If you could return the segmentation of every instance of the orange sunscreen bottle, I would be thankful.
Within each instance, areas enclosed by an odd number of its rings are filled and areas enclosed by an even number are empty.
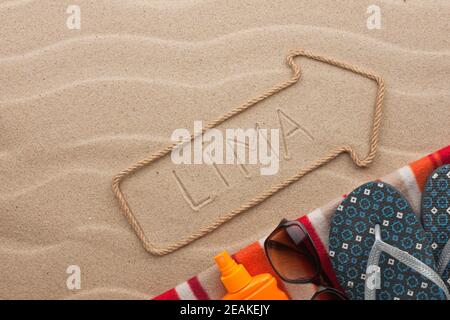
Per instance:
[[[215,260],[221,272],[221,280],[228,292],[223,299],[226,300],[289,300],[288,296],[283,291],[278,288],[276,278],[268,273],[260,274],[252,277],[241,263],[238,265],[228,253],[225,251],[216,256]]]

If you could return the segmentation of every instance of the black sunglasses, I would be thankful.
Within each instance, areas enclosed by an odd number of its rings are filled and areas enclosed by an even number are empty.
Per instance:
[[[311,300],[347,300],[346,296],[338,290],[331,287],[329,279],[322,269],[319,257],[315,246],[310,236],[302,224],[297,221],[290,221],[283,219],[275,230],[269,236],[264,243],[265,252],[272,267],[279,277],[285,282],[299,284],[313,283],[318,287],[318,291],[314,294]]]

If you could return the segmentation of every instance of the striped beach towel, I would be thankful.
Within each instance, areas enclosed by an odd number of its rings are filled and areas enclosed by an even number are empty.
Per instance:
[[[442,165],[450,163],[450,145],[444,148],[418,160],[380,179],[396,187],[408,200],[415,211],[420,212],[421,195],[426,179],[434,169]],[[215,265],[197,275],[156,297],[153,299],[191,300],[221,299],[225,293],[224,289],[220,280],[220,275]],[[299,219],[307,229],[316,245],[323,269],[335,286],[339,286],[327,254],[328,243],[328,237],[331,218],[337,206],[343,199],[339,198],[326,205],[313,211]],[[263,273],[270,273],[276,276],[271,268],[269,263],[265,256],[263,246],[264,238],[251,244],[233,255],[237,262],[243,264],[252,275]],[[314,284],[296,285],[284,283],[278,278],[278,285],[293,299],[309,299],[316,290]]]

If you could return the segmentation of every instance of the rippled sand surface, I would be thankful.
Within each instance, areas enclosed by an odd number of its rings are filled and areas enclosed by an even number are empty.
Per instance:
[[[222,249],[236,250],[268,233],[282,217],[297,217],[368,180],[381,176],[449,143],[450,95],[450,5],[448,1],[348,0],[343,7],[332,0],[285,1],[281,4],[261,0],[99,1],[76,1],[81,9],[81,31],[66,28],[66,8],[73,2],[44,0],[0,1],[0,298],[85,299],[147,299],[171,287],[211,265],[213,256]],[[298,47],[353,63],[382,75],[386,79],[387,91],[379,153],[373,165],[367,169],[356,168],[347,156],[343,156],[308,176],[266,202],[234,219],[212,234],[177,252],[163,257],[153,257],[145,251],[121,214],[111,190],[111,178],[117,172],[170,142],[170,134],[176,128],[193,128],[193,121],[212,119],[289,77],[290,71],[283,61],[287,52]],[[175,167],[168,158],[141,171],[124,183],[124,190],[149,239],[162,246],[196,230],[298,170],[336,145],[352,143],[361,154],[366,153],[375,92],[374,82],[333,67],[299,58],[304,77],[298,84],[226,123],[222,127],[251,127],[277,128],[282,120],[288,133],[282,144],[279,176],[261,177],[257,168],[220,167],[222,177],[210,167],[188,166]],[[375,3],[381,7],[382,30],[367,30],[367,6]],[[81,269],[81,290],[67,290],[68,265],[78,265]],[[182,188],[187,190],[197,208],[188,202]],[[212,199],[204,206],[201,199]]]

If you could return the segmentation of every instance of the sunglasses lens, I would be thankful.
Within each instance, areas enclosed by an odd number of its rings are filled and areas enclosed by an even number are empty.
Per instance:
[[[291,226],[282,227],[274,232],[267,241],[266,247],[268,256],[274,269],[279,273],[281,277],[288,281],[294,281],[298,280],[307,281],[311,280],[320,271],[314,255],[314,249],[308,237],[302,229],[297,225],[289,225]]]
[[[314,300],[346,300],[343,296],[338,293],[331,290],[323,290],[325,291],[317,292],[315,295],[313,299]]]

